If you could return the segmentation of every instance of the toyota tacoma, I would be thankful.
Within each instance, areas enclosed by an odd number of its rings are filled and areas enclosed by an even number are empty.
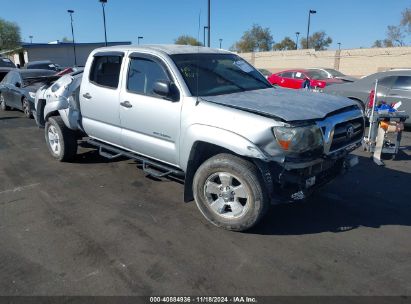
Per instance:
[[[355,101],[345,98],[303,91],[293,91],[272,87],[262,74],[235,53],[200,47],[169,45],[119,46],[96,49],[90,54],[83,72],[65,76],[42,90],[36,97],[36,122],[45,129],[45,140],[52,156],[61,161],[71,161],[75,157],[79,138],[98,148],[101,155],[110,158],[125,156],[139,161],[147,175],[158,177],[175,176],[184,179],[184,201],[195,201],[200,211],[209,222],[229,230],[242,231],[254,226],[264,215],[271,204],[303,200],[314,191],[357,163],[359,158],[349,154],[360,145],[364,130],[363,113]]]

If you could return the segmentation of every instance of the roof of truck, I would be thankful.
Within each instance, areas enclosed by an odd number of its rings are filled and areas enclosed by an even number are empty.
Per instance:
[[[220,49],[216,49],[205,47],[200,46],[180,45],[171,44],[167,45],[162,45],[142,45],[141,46],[131,45],[113,46],[109,47],[99,48],[98,51],[145,51],[150,50],[164,53],[168,55],[183,54],[207,53],[214,54],[231,54],[231,52],[224,50]]]

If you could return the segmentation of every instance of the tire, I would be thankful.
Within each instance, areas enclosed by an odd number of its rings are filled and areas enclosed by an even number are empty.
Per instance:
[[[26,118],[33,118],[31,106],[29,100],[25,97],[23,97],[22,102],[22,109]]]
[[[52,156],[58,160],[62,162],[67,162],[71,161],[75,158],[77,151],[77,138],[75,132],[66,127],[61,117],[57,116],[49,118],[45,126],[45,139],[49,150]]]
[[[244,231],[256,225],[266,213],[269,207],[269,200],[257,168],[253,163],[239,157],[229,154],[219,154],[204,162],[198,169],[195,174],[193,182],[193,190],[194,196],[197,206],[206,219],[213,224],[228,230],[237,231]]]
[[[6,105],[6,102],[3,95],[2,94],[1,92],[0,95],[0,108],[3,112],[4,111],[10,110],[10,107]]]

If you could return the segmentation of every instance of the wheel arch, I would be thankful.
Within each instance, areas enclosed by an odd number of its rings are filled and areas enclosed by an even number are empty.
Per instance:
[[[189,202],[194,199],[193,188],[193,182],[194,176],[197,170],[201,165],[203,163],[212,157],[219,154],[224,153],[234,155],[243,158],[248,161],[252,162],[257,168],[264,183],[265,190],[268,190],[268,194],[271,196],[274,190],[273,187],[273,178],[271,172],[267,163],[259,159],[249,157],[242,155],[240,155],[235,152],[224,147],[207,142],[201,141],[196,141],[191,149],[185,173],[184,192],[184,202]]]
[[[225,153],[234,155],[238,155],[232,151],[225,148],[208,142],[200,141],[196,141],[193,145],[191,149],[187,164],[187,168],[185,172],[184,193],[184,202],[188,202],[194,200],[193,188],[192,186],[195,173],[202,163],[214,156],[221,153]]]
[[[60,116],[60,114],[58,110],[54,110],[56,111],[51,111],[46,114],[45,112],[44,116],[44,120],[46,121],[51,117],[56,116]]]

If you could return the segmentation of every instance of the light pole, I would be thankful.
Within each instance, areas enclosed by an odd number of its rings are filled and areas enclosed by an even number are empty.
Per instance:
[[[75,41],[73,25],[73,19],[72,15],[74,12],[74,10],[68,10],[66,11],[70,14],[71,26],[72,36],[72,40],[74,55],[74,66],[77,66],[76,52]]]
[[[210,47],[211,43],[211,0],[208,0],[208,47]]]
[[[309,47],[309,38],[310,26],[310,22],[311,14],[315,14],[318,12],[315,10],[311,10],[310,8],[308,18],[307,37],[306,46],[307,50]]]
[[[31,45],[32,43],[33,36],[31,35],[29,36],[30,40]]]
[[[138,36],[138,45],[140,45],[140,40],[144,38],[143,36]]]
[[[341,49],[341,43],[339,42],[337,43],[339,47],[339,52]]]
[[[208,26],[204,26],[203,29],[203,46],[206,46],[206,31],[208,28]]]
[[[220,38],[219,41],[220,44],[219,45],[220,50],[222,47],[222,43],[223,39]]]
[[[104,27],[105,41],[105,46],[107,46],[107,41],[106,24],[105,7],[106,2],[107,4],[107,0],[100,0],[98,1],[102,4],[103,16]]]
[[[295,35],[296,33],[296,50],[298,50],[298,44],[300,32],[296,32]]]

